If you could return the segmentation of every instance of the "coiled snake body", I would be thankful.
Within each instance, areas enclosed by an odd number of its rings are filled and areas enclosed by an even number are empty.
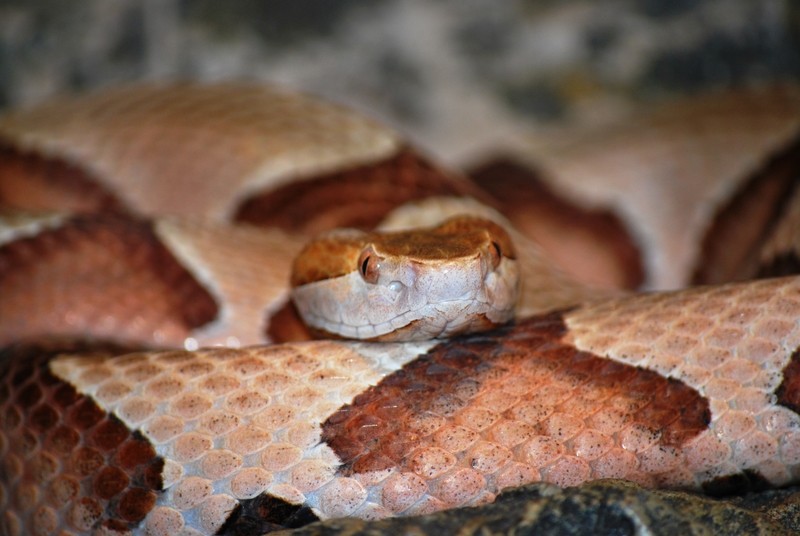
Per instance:
[[[542,480],[566,487],[599,478],[624,478],[650,487],[703,488],[750,482],[778,486],[797,482],[800,468],[800,281],[794,275],[660,293],[630,294],[582,283],[580,269],[565,276],[517,227],[537,233],[565,217],[551,205],[534,205],[514,183],[521,169],[507,163],[475,173],[490,192],[430,162],[388,130],[347,111],[301,96],[261,86],[218,85],[123,88],[10,113],[0,119],[0,201],[5,207],[0,242],[0,345],[5,346],[0,377],[0,502],[5,533],[253,534],[339,516],[370,518],[420,514],[492,501],[502,489]],[[575,145],[540,161],[564,173],[555,193],[572,193],[590,204],[616,204],[615,195],[580,177],[607,169],[615,182],[632,176],[628,191],[657,191],[649,206],[626,211],[628,222],[650,212],[654,217],[642,225],[644,267],[676,252],[675,262],[650,281],[673,283],[694,273],[696,282],[793,273],[797,236],[799,97],[794,89],[696,100],[584,146]],[[457,315],[412,342],[356,342],[337,339],[262,345],[308,337],[289,299],[290,265],[310,234],[336,227],[383,228],[401,236],[409,226],[432,225],[464,212],[486,225],[475,233],[453,219],[462,242],[446,251],[495,286],[468,299],[512,301],[518,288],[509,275],[523,275],[516,322],[489,331],[430,341],[446,329],[503,324],[509,316],[491,307],[462,315],[461,294],[442,292],[442,307],[429,297],[453,282],[454,275],[422,285],[424,306]],[[417,254],[414,270],[391,263],[398,246],[375,246],[370,235],[347,230],[344,269],[330,259],[335,246],[325,243],[292,283],[299,288],[342,277],[374,284],[386,278],[389,300],[414,287],[431,248]],[[414,331],[417,319],[409,313],[380,317],[375,311],[351,318],[340,312],[312,328],[330,335],[384,338],[390,325]],[[534,237],[557,258],[574,254],[574,245],[615,223],[585,211],[568,213],[569,235]],[[666,197],[664,180],[635,190],[634,162],[621,151],[633,138],[644,142],[645,175],[669,168],[688,182]],[[611,250],[626,253],[602,259],[612,282],[633,280],[642,269],[630,261],[630,246],[613,239]],[[730,247],[686,247],[688,233],[731,242]],[[691,142],[692,156],[680,165],[676,158]],[[312,317],[327,306],[316,304],[299,313]],[[503,199],[503,184],[512,184],[512,200]],[[462,253],[467,242],[479,253]]]

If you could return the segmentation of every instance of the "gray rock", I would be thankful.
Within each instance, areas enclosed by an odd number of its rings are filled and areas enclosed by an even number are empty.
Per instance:
[[[504,534],[559,535],[630,535],[677,536],[731,534],[742,535],[783,535],[800,533],[800,487],[749,494],[732,498],[716,499],[688,492],[649,490],[629,482],[613,480],[589,482],[579,487],[562,489],[548,484],[536,484],[508,491],[500,495],[494,503],[478,507],[457,509],[424,516],[397,518],[369,522],[353,519],[339,519],[316,523],[299,529],[279,533],[296,536],[329,535],[381,535],[385,534],[483,536]]]

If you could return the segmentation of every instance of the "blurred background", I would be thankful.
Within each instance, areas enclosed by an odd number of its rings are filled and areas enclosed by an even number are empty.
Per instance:
[[[0,0],[0,108],[37,102],[53,94],[87,90],[131,81],[244,79],[270,81],[317,94],[356,107],[397,127],[445,162],[463,162],[493,148],[545,136],[554,126],[594,124],[636,110],[639,105],[706,89],[800,79],[800,1],[789,0],[255,0]]]

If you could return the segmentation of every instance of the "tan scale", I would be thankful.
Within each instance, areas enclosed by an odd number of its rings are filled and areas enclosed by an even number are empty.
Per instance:
[[[399,139],[390,131],[349,111],[295,93],[263,85],[230,83],[210,85],[156,85],[123,87],[89,95],[61,98],[30,109],[5,114],[0,120],[0,139],[24,151],[65,160],[75,166],[87,167],[93,179],[108,187],[111,193],[136,212],[149,215],[166,214],[229,219],[240,201],[256,191],[270,189],[289,181],[298,181],[345,167],[374,162],[393,155],[399,149]]]
[[[293,503],[307,504],[322,518],[345,515],[369,518],[422,513],[491,501],[502,488],[541,480],[568,487],[595,478],[616,477],[658,487],[693,487],[752,468],[775,486],[795,480],[800,470],[800,417],[783,406],[765,403],[763,395],[776,388],[783,368],[800,341],[798,278],[787,278],[760,283],[627,298],[577,310],[562,317],[572,330],[562,337],[557,314],[533,318],[510,330],[512,337],[495,336],[497,373],[475,376],[470,359],[486,359],[476,352],[486,340],[479,337],[435,345],[346,343],[322,341],[237,350],[135,354],[114,360],[63,356],[50,363],[51,371],[93,397],[104,410],[116,413],[128,427],[140,429],[165,459],[164,492],[142,526],[148,530],[197,522],[199,531],[212,533],[225,521],[224,512],[238,499],[251,498],[264,491]],[[386,438],[386,454],[357,451],[356,459],[342,463],[347,444],[339,444],[330,420],[346,403],[353,403],[342,432],[369,415],[373,395],[379,409],[382,390],[402,387],[402,375],[426,372],[422,358],[433,359],[439,373],[426,376],[436,396],[419,409],[411,395],[375,423],[396,428],[402,435]],[[651,308],[656,316],[680,309],[689,315],[674,319],[688,337],[698,338],[690,320],[694,312],[710,307],[722,313],[720,323],[705,330],[706,335],[684,349],[692,361],[675,367],[675,341],[638,328],[629,315]],[[632,340],[651,347],[648,366],[661,374],[619,364],[628,351],[621,338],[604,337],[593,331],[605,319]],[[668,401],[674,396],[704,397],[712,414],[709,428],[683,411]],[[642,411],[662,420],[690,419],[673,430],[671,438],[630,416]],[[572,360],[599,365],[606,372],[573,375],[567,365]],[[411,447],[388,467],[385,455],[407,443]],[[570,349],[569,342],[592,350],[592,357]],[[685,386],[669,383],[661,373],[683,379]],[[744,325],[753,329],[737,336],[728,332]],[[354,437],[369,438],[369,428],[360,431],[357,424]],[[398,379],[383,387],[380,379],[399,375]],[[602,383],[620,374],[623,382]],[[709,378],[696,380],[701,368]],[[405,403],[411,413],[397,413]],[[450,351],[461,357],[450,362]]]
[[[284,346],[189,353],[136,354],[112,361],[93,358],[62,358],[51,365],[57,375],[86,390],[105,409],[118,415],[128,426],[142,430],[165,460],[165,493],[142,527],[150,533],[165,534],[155,528],[183,526],[184,520],[198,515],[201,531],[212,534],[221,526],[233,500],[253,498],[264,491],[293,503],[307,502],[328,515],[348,515],[360,510],[365,516],[378,506],[366,504],[365,486],[351,479],[335,479],[336,454],[320,444],[320,421],[385,375],[417,355],[425,346],[395,345],[359,354],[359,345],[319,342]]]
[[[221,306],[220,314],[214,321],[191,333],[187,339],[177,345],[173,342],[170,346],[181,346],[191,349],[203,346],[221,345],[234,347],[269,342],[268,331],[273,314],[290,300],[286,284],[292,260],[300,250],[306,238],[277,230],[171,219],[158,221],[155,231],[187,269],[214,294]],[[254,274],[245,278],[242,274]]]
[[[612,300],[581,308],[564,316],[570,331],[568,338],[577,348],[622,362],[656,371],[691,386],[710,400],[711,420],[709,427],[688,446],[686,469],[699,474],[725,475],[743,462],[755,469],[769,481],[780,485],[794,481],[799,476],[794,464],[800,460],[800,416],[792,409],[776,404],[775,393],[785,379],[783,374],[800,344],[800,281],[797,277],[765,280],[747,284],[689,290],[678,293],[645,295],[636,300]]]
[[[577,206],[593,209],[609,209],[624,221],[642,252],[647,289],[673,289],[688,285],[701,259],[702,238],[717,214],[752,177],[768,169],[774,158],[787,151],[793,151],[796,171],[796,147],[800,134],[800,88],[795,85],[779,86],[711,92],[658,107],[641,110],[627,118],[617,119],[577,132],[573,129],[558,131],[536,141],[522,140],[510,153],[511,157],[529,168],[556,193]],[[545,238],[556,254],[570,261],[565,270],[582,280],[593,280],[593,273],[584,273],[592,259],[584,256],[592,244],[564,251],[559,250],[566,240],[560,239],[557,233]],[[531,225],[548,225],[547,221],[537,222],[537,213],[530,213]],[[728,240],[744,241],[744,237],[735,235]],[[750,200],[759,201],[758,195],[749,195]],[[758,228],[750,221],[750,228]]]
[[[509,230],[525,280],[516,327],[448,342],[393,345],[323,342],[234,350],[134,354],[114,360],[64,355],[51,362],[50,371],[89,394],[133,430],[139,428],[163,458],[164,493],[126,490],[122,512],[131,523],[147,514],[132,532],[162,534],[216,533],[236,504],[265,492],[293,504],[310,506],[320,517],[409,515],[492,501],[501,489],[541,480],[565,486],[611,476],[659,487],[699,487],[751,470],[772,486],[795,482],[800,477],[798,287],[797,278],[624,298],[589,289],[561,273],[498,214],[488,217]],[[226,218],[253,189],[284,185],[319,186],[313,176],[327,172],[329,189],[353,167],[374,165],[364,179],[371,186],[388,185],[386,197],[394,200],[394,189],[423,169],[426,183],[447,175],[405,147],[393,133],[340,109],[267,87],[226,85],[121,89],[2,116],[0,134],[8,150],[54,157],[54,166],[85,166],[91,180],[113,173],[126,183],[151,185],[164,206],[149,205],[144,194],[113,186],[107,208],[180,213],[191,210],[194,192],[211,218]],[[798,90],[786,88],[703,98],[569,144],[540,160],[548,172],[559,176],[557,189],[594,204],[621,204],[621,195],[656,193],[621,212],[647,241],[647,264],[657,268],[649,283],[672,287],[685,279],[714,205],[735,194],[737,187],[797,140]],[[178,322],[160,343],[186,347],[209,343],[246,344],[262,335],[274,303],[287,295],[288,285],[267,289],[283,275],[260,279],[267,264],[289,270],[285,254],[300,244],[273,245],[271,233],[244,229],[225,239],[215,226],[204,224],[195,232],[186,222],[157,222],[153,228],[182,266],[219,302],[221,314],[192,334]],[[99,498],[73,502],[68,482],[51,471],[61,463],[31,434],[22,434],[20,400],[4,398],[0,456],[8,482],[0,490],[6,525],[10,531],[87,531],[105,515]],[[478,201],[437,197],[399,208],[385,226],[439,221],[445,214],[493,212]],[[4,248],[60,227],[62,217],[40,220],[14,216],[0,237]],[[101,334],[123,333],[136,324],[124,310]],[[457,188],[447,181],[435,195],[465,193],[456,174]],[[254,287],[235,283],[239,271],[257,275]],[[203,189],[210,175],[222,176],[224,186]],[[31,413],[34,428],[44,424],[38,409]],[[696,190],[673,188],[684,177]],[[652,189],[639,189],[644,176],[654,180]],[[380,163],[394,159],[403,164],[385,170]],[[86,328],[106,325],[87,316]],[[261,245],[255,255],[237,246]],[[528,317],[556,308],[565,313]],[[1,379],[13,391],[14,374]],[[141,342],[154,344],[150,327]],[[136,294],[148,301],[152,287]],[[226,334],[226,321],[240,329]]]

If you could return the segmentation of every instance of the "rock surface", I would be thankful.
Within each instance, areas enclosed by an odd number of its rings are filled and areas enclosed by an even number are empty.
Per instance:
[[[130,0],[104,1],[6,0],[0,4],[0,107],[37,102],[55,93],[85,90],[131,81],[244,79],[277,82],[350,104],[393,123],[427,149],[453,163],[493,146],[519,143],[524,136],[546,137],[541,126],[590,123],[631,110],[636,104],[707,89],[800,79],[800,4],[791,0],[665,0],[594,2],[588,0],[540,1],[379,0],[370,2],[347,0],[272,0],[268,3],[249,0]]]
[[[354,519],[334,520],[316,523],[300,529],[276,533],[297,536],[328,535],[380,535],[384,534],[433,535],[453,534],[459,536],[513,534],[613,535],[618,536],[643,534],[665,536],[730,534],[745,535],[776,535],[797,534],[800,529],[800,487],[773,490],[736,497],[719,499],[684,492],[647,490],[633,483],[613,480],[591,482],[579,487],[562,489],[548,484],[537,484],[504,492],[494,503],[474,508],[457,509],[420,517],[398,518],[369,522]]]

